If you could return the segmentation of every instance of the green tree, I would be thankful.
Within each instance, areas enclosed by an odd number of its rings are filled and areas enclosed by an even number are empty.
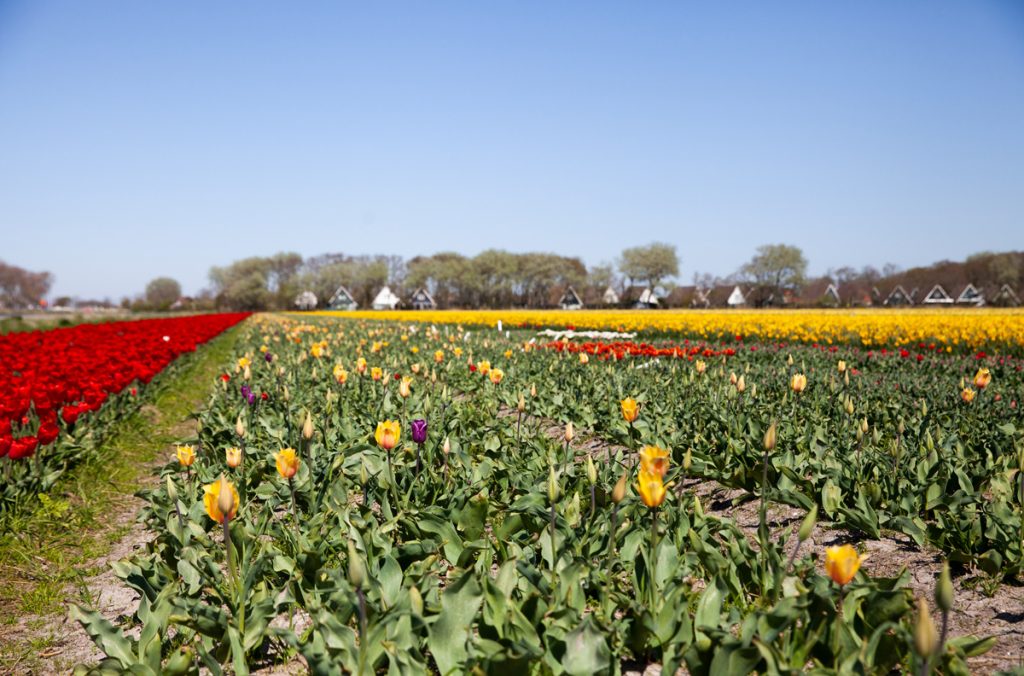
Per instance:
[[[758,247],[757,252],[751,260],[743,266],[741,272],[754,287],[752,297],[753,304],[760,306],[772,304],[781,304],[786,290],[794,291],[802,285],[806,275],[807,261],[799,247],[782,244],[770,244]]]
[[[619,269],[622,275],[628,279],[631,285],[638,281],[644,281],[653,289],[669,277],[673,277],[679,274],[679,261],[675,246],[669,244],[656,242],[645,246],[627,248],[622,252],[619,264]]]
[[[159,277],[149,282],[146,287],[144,295],[146,303],[150,308],[158,310],[168,310],[172,304],[181,297],[181,287],[179,283],[172,278],[166,277]]]

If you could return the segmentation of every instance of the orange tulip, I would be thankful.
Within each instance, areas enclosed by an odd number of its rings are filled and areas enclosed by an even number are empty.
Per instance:
[[[230,447],[225,450],[225,457],[227,465],[231,468],[236,468],[242,463],[242,453],[240,449],[236,447]]]
[[[444,352],[441,350],[436,350],[434,353],[434,358],[435,362],[439,364],[444,361]]]
[[[219,523],[223,523],[226,517],[233,520],[237,513],[239,502],[239,495],[234,485],[222,477],[219,480],[205,486],[203,499],[206,512],[211,519]],[[222,508],[227,506],[227,496],[230,492],[230,509],[226,511]],[[225,496],[225,500],[221,501],[222,491]]]
[[[807,377],[803,374],[794,374],[791,379],[790,385],[792,390],[797,393],[803,392],[807,386]]]
[[[341,364],[339,364],[334,367],[333,371],[333,375],[337,382],[342,385],[346,383],[348,376],[348,372],[343,368]]]
[[[367,363],[365,358],[361,357],[357,360],[356,368],[357,372],[361,375],[365,374],[367,367]]]
[[[650,474],[656,475],[662,480],[667,473],[669,462],[669,451],[652,445],[647,445],[639,452],[641,471]]]
[[[992,377],[988,368],[979,368],[973,380],[973,384],[980,390],[984,389],[990,384]]]
[[[374,381],[378,381],[382,380],[383,376],[383,370],[379,367],[371,367],[371,376]]]
[[[624,420],[630,423],[634,422],[638,418],[639,412],[639,406],[635,399],[631,398],[627,398],[620,401],[621,410]]]
[[[650,508],[655,508],[660,506],[664,500],[667,492],[660,475],[647,472],[641,468],[638,478],[638,492],[644,504]]]
[[[287,448],[279,450],[275,457],[277,470],[282,478],[289,479],[293,478],[297,472],[299,468],[300,461],[296,454],[295,450],[291,448]]]
[[[961,391],[961,397],[964,402],[969,403],[973,401],[976,395],[976,391],[971,388],[967,387]]]
[[[386,451],[390,451],[398,444],[401,433],[401,425],[399,421],[384,421],[378,423],[374,436],[375,440],[379,447]]]
[[[861,564],[867,557],[858,554],[854,547],[849,544],[839,546],[833,546],[826,549],[825,569],[830,578],[839,585],[846,585],[854,578]]]

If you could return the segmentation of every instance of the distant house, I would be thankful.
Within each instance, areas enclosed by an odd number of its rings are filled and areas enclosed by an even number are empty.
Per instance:
[[[318,300],[316,296],[313,292],[307,290],[299,294],[294,300],[294,304],[299,311],[309,311],[317,308]]]
[[[170,310],[175,311],[190,309],[194,309],[195,302],[193,298],[186,296],[181,296],[170,305]]]
[[[583,308],[583,303],[580,297],[574,289],[570,286],[568,286],[562,295],[558,303],[559,307],[564,310],[575,310]]]
[[[727,307],[732,308],[745,306],[747,303],[747,296],[739,285],[720,285],[712,288],[706,293],[708,304],[712,307]]]
[[[841,303],[841,298],[837,287],[831,279],[827,277],[823,277],[818,279],[810,281],[802,287],[800,297],[795,301],[805,306],[830,307],[838,307]]]
[[[1003,284],[997,293],[993,297],[990,304],[1003,307],[1017,307],[1021,304],[1018,296],[1014,290],[1007,284]]]
[[[606,305],[613,306],[618,305],[620,301],[619,295],[612,286],[608,286],[605,290],[602,296],[602,303]]]
[[[909,306],[915,304],[910,294],[908,294],[902,285],[896,285],[886,298],[883,304],[886,306],[894,307],[899,306]]]
[[[372,308],[376,310],[394,310],[400,302],[398,296],[394,294],[388,286],[383,286],[372,302]]]
[[[653,291],[648,287],[631,286],[626,289],[622,297],[622,303],[624,306],[636,309],[653,309],[659,307],[659,300]]]
[[[339,286],[328,302],[328,308],[331,310],[342,310],[347,311],[356,309],[358,305],[354,298],[347,288],[343,286]]]
[[[410,306],[415,310],[425,310],[436,309],[437,305],[430,293],[426,289],[421,287],[413,293],[409,300]]]
[[[968,305],[981,306],[985,304],[985,299],[983,294],[972,284],[968,283],[961,288],[957,289],[956,300],[956,304],[961,305]]]
[[[940,284],[936,284],[922,300],[922,304],[934,305],[953,304],[954,300]]]

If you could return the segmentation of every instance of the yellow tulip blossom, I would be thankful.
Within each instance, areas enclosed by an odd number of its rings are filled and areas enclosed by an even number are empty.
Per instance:
[[[504,374],[503,370],[496,368],[494,368],[489,371],[488,375],[491,382],[496,385],[502,381]]]
[[[390,451],[398,444],[401,434],[401,425],[399,421],[392,421],[388,420],[378,423],[374,436],[376,442],[380,448],[386,451]]]
[[[190,467],[196,460],[195,449],[192,445],[180,445],[176,447],[176,453],[179,464],[185,467]]]
[[[974,386],[980,390],[984,389],[990,384],[992,377],[989,368],[979,368],[979,369],[974,377],[973,382]]]
[[[622,415],[625,421],[631,423],[637,419],[639,414],[639,406],[636,400],[632,398],[627,398],[620,401],[620,404]]]
[[[826,549],[825,569],[830,578],[839,585],[846,585],[854,578],[861,564],[867,557],[858,554],[854,547],[848,543],[841,546],[833,546]]]
[[[236,468],[241,464],[242,458],[242,454],[241,449],[234,447],[230,447],[225,450],[225,456],[226,464],[232,469]]]
[[[660,475],[647,472],[641,469],[638,476],[638,492],[645,505],[650,508],[655,508],[660,506],[663,502],[667,494],[667,490]]]
[[[239,506],[239,495],[234,485],[222,478],[204,486],[204,494],[203,501],[206,512],[211,519],[218,523],[223,523],[226,517],[234,520]],[[231,496],[231,509],[225,514],[221,505],[221,491],[229,491]]]
[[[793,374],[790,382],[790,386],[793,391],[797,393],[801,393],[807,388],[807,377],[803,374]]]
[[[300,461],[293,448],[286,448],[280,450],[275,457],[277,470],[281,477],[287,479],[293,478],[297,472],[299,468]]]
[[[669,451],[653,445],[646,445],[639,453],[641,471],[657,475],[663,479],[668,470],[669,460]]]

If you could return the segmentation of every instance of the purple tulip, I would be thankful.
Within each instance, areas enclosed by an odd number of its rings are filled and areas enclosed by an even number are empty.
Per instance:
[[[411,434],[413,442],[421,446],[426,440],[427,436],[427,421],[423,419],[416,419],[410,422],[411,430]]]
[[[269,363],[273,360],[273,356],[270,352],[266,352],[268,353],[265,353],[265,360],[268,364]]]

